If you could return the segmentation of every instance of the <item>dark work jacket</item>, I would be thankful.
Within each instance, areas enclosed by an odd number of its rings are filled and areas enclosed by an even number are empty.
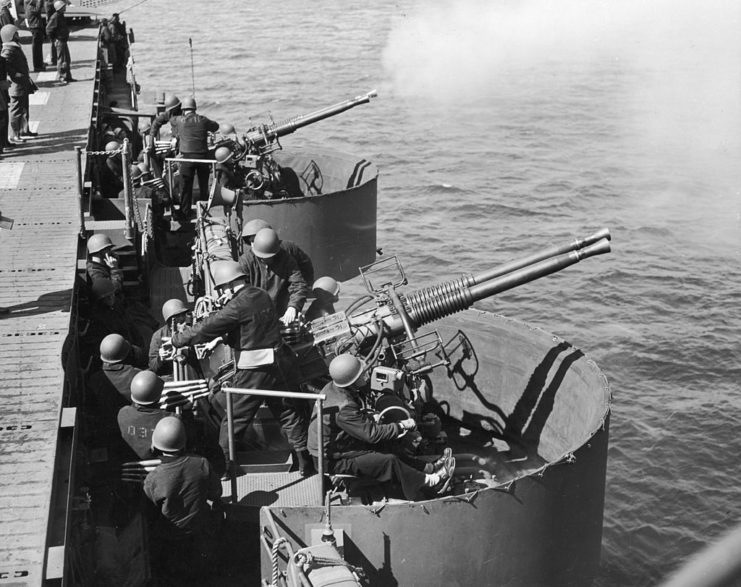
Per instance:
[[[326,456],[330,461],[378,451],[378,444],[398,438],[402,431],[397,423],[383,424],[376,423],[372,416],[362,410],[363,406],[357,392],[339,388],[331,380],[321,391],[328,396],[323,406],[323,436]],[[310,422],[306,447],[313,456],[318,456],[317,417],[315,406]]]
[[[218,123],[189,110],[189,112],[179,116],[175,116],[170,119],[170,123],[174,130],[173,134],[179,138],[179,150],[181,154],[188,155],[192,158],[205,158],[209,156],[208,143],[208,131],[215,132],[219,127]]]
[[[315,281],[313,264],[309,256],[294,242],[285,240],[281,240],[281,248],[285,250],[295,260],[300,271],[308,287],[310,289]]]
[[[165,417],[172,416],[172,414],[155,406],[147,406],[134,403],[120,408],[117,418],[122,437],[126,443],[130,446],[139,459],[150,459],[153,455],[151,445],[151,436],[158,422]]]
[[[302,275],[294,258],[282,249],[265,264],[254,255],[250,247],[241,256],[239,260],[240,266],[247,276],[247,282],[266,291],[275,305],[278,316],[282,316],[288,307],[293,307],[300,312],[304,305],[308,294],[308,286]]]
[[[30,77],[28,63],[22,48],[15,42],[6,42],[2,48],[2,57],[6,60],[7,75],[11,81],[11,85],[9,91],[9,96],[23,96],[28,95],[32,86],[32,82]]]
[[[162,456],[162,463],[146,476],[143,487],[144,493],[160,512],[162,517],[154,523],[155,535],[159,538],[175,541],[204,533],[208,527],[210,510],[207,500],[216,500],[221,497],[222,489],[220,481],[205,458],[187,454],[181,454],[177,456]]]
[[[65,41],[69,39],[69,32],[64,14],[60,12],[54,12],[49,19],[46,26],[46,32],[51,40],[56,40]]]
[[[234,350],[238,362],[240,351],[271,348],[276,349],[282,345],[278,319],[273,304],[266,292],[250,285],[244,287],[222,308],[207,317],[197,325],[186,327],[183,332],[174,334],[172,340],[173,346],[178,347],[207,342],[221,336],[226,336],[228,343]]]
[[[149,134],[154,140],[158,137],[161,127],[166,124],[171,123],[171,121],[176,115],[172,115],[169,111],[168,113],[162,112],[155,117],[150,128]],[[171,133],[173,137],[177,136],[176,133],[176,128],[171,124]]]
[[[6,6],[0,9],[0,27],[10,24],[14,24],[14,20],[10,11],[8,7]],[[0,47],[2,47],[2,42],[0,39]]]
[[[92,374],[87,385],[92,392],[94,400],[94,412],[98,422],[104,430],[110,431],[111,434],[115,433],[120,443],[121,438],[118,432],[117,419],[119,410],[130,403],[130,383],[133,378],[140,370],[130,365],[122,364],[109,364],[103,363],[102,369]]]
[[[43,24],[42,17],[44,13],[44,4],[43,0],[25,0],[24,5],[24,14],[28,24],[28,29],[34,29],[41,28]]]
[[[149,369],[158,375],[163,376],[173,376],[173,364],[171,360],[163,361],[159,356],[159,350],[162,345],[162,337],[171,337],[171,331],[169,325],[165,324],[153,333],[149,348],[148,361]],[[200,367],[198,362],[193,353],[188,353],[186,362],[198,373],[200,373]]]
[[[100,257],[96,256],[91,256],[87,261],[86,265],[87,279],[90,286],[98,280],[106,279],[111,281],[114,287],[115,292],[118,294],[123,292],[123,272],[120,267],[112,269],[102,261]]]

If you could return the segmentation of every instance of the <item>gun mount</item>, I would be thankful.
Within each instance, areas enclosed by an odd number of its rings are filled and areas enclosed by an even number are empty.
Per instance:
[[[352,108],[369,102],[371,98],[376,97],[378,93],[374,90],[367,93],[303,115],[296,116],[279,123],[259,125],[248,130],[242,137],[250,150],[265,154],[281,148],[278,142],[279,138],[292,133],[301,128],[336,115]]]
[[[370,349],[365,356],[368,362],[380,346],[382,339],[387,339],[397,346],[400,341],[411,352],[406,354],[407,358],[425,354],[430,348],[429,342],[422,340],[429,335],[417,336],[416,332],[419,327],[468,308],[476,302],[562,270],[584,259],[610,252],[610,230],[604,229],[584,239],[578,239],[566,245],[552,247],[481,273],[462,277],[418,290],[406,295],[397,293],[396,287],[406,284],[406,278],[396,258],[387,259],[360,269],[369,293],[362,301],[376,300],[376,307],[369,310],[359,311],[356,303],[345,312],[312,321],[309,325],[316,346],[322,347],[325,357],[349,351],[361,354]],[[379,285],[377,276],[391,263],[396,263],[396,272],[390,279],[383,276]]]
[[[307,114],[296,116],[279,123],[262,124],[253,127],[236,139],[228,138],[216,144],[217,148],[228,148],[232,153],[230,171],[226,181],[230,190],[243,191],[248,199],[277,199],[305,196],[304,190],[314,186],[306,185],[302,187],[298,172],[288,167],[281,167],[271,154],[282,149],[279,139],[301,128],[333,116],[367,102],[378,94],[374,90],[367,93],[326,107]]]

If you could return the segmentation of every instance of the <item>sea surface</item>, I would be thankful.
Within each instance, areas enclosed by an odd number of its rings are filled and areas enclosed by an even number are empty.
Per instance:
[[[741,5],[723,0],[711,3],[625,0],[379,1],[374,2],[227,0],[219,2],[149,0],[124,10],[125,1],[114,5],[137,34],[133,52],[142,101],[152,103],[157,92],[174,92],[182,98],[195,90],[200,112],[243,131],[268,111],[279,121],[377,88],[379,96],[369,103],[285,137],[283,147],[325,146],[371,158],[379,168],[378,243],[385,253],[399,255],[414,288],[482,270],[608,226],[614,251],[479,304],[483,308],[531,323],[565,338],[593,358],[608,377],[613,395],[600,587],[655,585],[690,555],[741,521],[739,411],[740,407],[741,253]]]

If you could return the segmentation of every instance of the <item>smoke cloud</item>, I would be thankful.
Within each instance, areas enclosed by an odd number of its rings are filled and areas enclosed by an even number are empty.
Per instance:
[[[697,194],[715,197],[718,211],[738,217],[741,164],[741,3],[737,0],[716,0],[704,3],[690,0],[451,0],[439,3],[421,2],[393,23],[382,60],[394,94],[412,102],[422,98],[444,105],[475,103],[517,103],[542,107],[544,95],[578,108],[580,99],[591,108],[588,113],[613,122],[623,141],[621,148],[638,150],[656,170],[665,163],[677,170],[677,188],[688,190],[689,206],[696,206]],[[604,100],[601,109],[594,110],[595,100]],[[707,179],[716,176],[708,189]],[[689,185],[696,179],[701,185]]]

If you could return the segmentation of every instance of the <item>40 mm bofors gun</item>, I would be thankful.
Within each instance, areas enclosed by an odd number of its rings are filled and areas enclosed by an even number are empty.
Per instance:
[[[421,289],[408,294],[400,294],[396,289],[408,282],[396,256],[361,268],[361,272],[368,294],[351,305],[347,310],[312,321],[308,326],[314,341],[326,359],[346,351],[362,357],[369,368],[380,363],[388,364],[412,374],[426,371],[436,366],[425,362],[431,351],[442,347],[442,342],[436,332],[417,335],[417,328],[468,308],[478,301],[562,270],[584,259],[610,252],[610,237],[609,229],[603,229],[587,237],[564,245],[553,247],[475,275],[469,275]],[[372,308],[363,310],[362,305],[372,301],[376,302]],[[405,364],[414,364],[413,369],[404,369]]]
[[[308,113],[290,118],[283,121],[260,124],[252,127],[234,141],[225,142],[234,153],[233,160],[239,167],[244,179],[244,188],[248,196],[253,199],[269,199],[285,197],[299,197],[304,195],[298,176],[304,173],[315,174],[318,170],[296,170],[279,166],[271,154],[282,149],[280,138],[290,134],[301,128],[331,117],[368,102],[378,93],[374,90],[366,93]],[[321,190],[316,181],[303,181],[315,191]]]

